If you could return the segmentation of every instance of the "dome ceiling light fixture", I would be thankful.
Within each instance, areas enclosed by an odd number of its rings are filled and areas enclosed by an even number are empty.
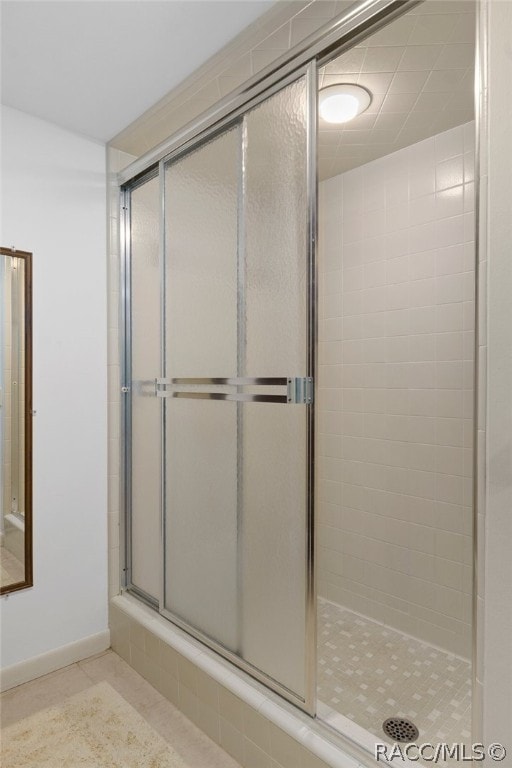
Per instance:
[[[321,119],[328,123],[339,124],[347,122],[355,118],[367,109],[370,105],[372,97],[369,91],[361,86],[357,85],[340,83],[320,89],[319,94],[319,112]]]

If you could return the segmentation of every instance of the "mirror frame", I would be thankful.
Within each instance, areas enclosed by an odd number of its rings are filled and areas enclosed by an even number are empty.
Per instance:
[[[2,595],[28,588],[33,586],[33,532],[32,499],[32,421],[33,414],[32,405],[32,253],[11,248],[0,247],[0,254],[24,260],[24,306],[25,310],[24,325],[25,347],[25,395],[24,399],[25,417],[25,427],[24,431],[25,443],[24,481],[25,497],[24,563],[24,579],[0,588],[0,595]]]

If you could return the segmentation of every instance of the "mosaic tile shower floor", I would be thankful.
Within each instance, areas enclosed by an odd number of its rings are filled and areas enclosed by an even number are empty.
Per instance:
[[[419,743],[470,743],[471,701],[471,666],[469,662],[325,600],[319,598],[318,627],[318,715],[326,720],[334,712],[342,714],[383,741],[387,741],[381,726],[386,718],[396,716],[406,717],[414,722],[419,730]]]

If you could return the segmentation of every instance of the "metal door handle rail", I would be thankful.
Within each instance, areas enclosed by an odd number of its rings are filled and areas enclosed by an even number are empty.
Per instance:
[[[219,400],[243,402],[258,402],[281,403],[288,403],[287,395],[273,395],[259,394],[237,393],[199,392],[177,391],[171,391],[160,394],[160,396],[179,398],[199,399],[210,400]]]
[[[180,398],[250,402],[261,402],[293,404],[311,404],[313,400],[313,379],[309,377],[275,377],[269,378],[158,378],[154,380],[155,393],[157,397],[166,398]],[[286,394],[261,394],[237,392],[233,393],[191,391],[180,387],[194,386],[206,386],[286,386]]]
[[[289,379],[288,377],[246,377],[244,378],[181,378],[157,379],[157,385],[208,385],[221,386],[225,385],[230,386],[287,386]]]

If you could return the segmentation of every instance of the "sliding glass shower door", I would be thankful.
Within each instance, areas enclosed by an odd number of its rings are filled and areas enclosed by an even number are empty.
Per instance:
[[[236,116],[223,128],[160,164],[161,211],[162,365],[154,375],[156,400],[161,403],[162,437],[161,500],[162,549],[161,588],[158,597],[159,611],[295,701],[311,709],[310,691],[312,610],[312,413],[314,365],[313,320],[313,218],[314,190],[310,107],[315,82],[309,70]]]

